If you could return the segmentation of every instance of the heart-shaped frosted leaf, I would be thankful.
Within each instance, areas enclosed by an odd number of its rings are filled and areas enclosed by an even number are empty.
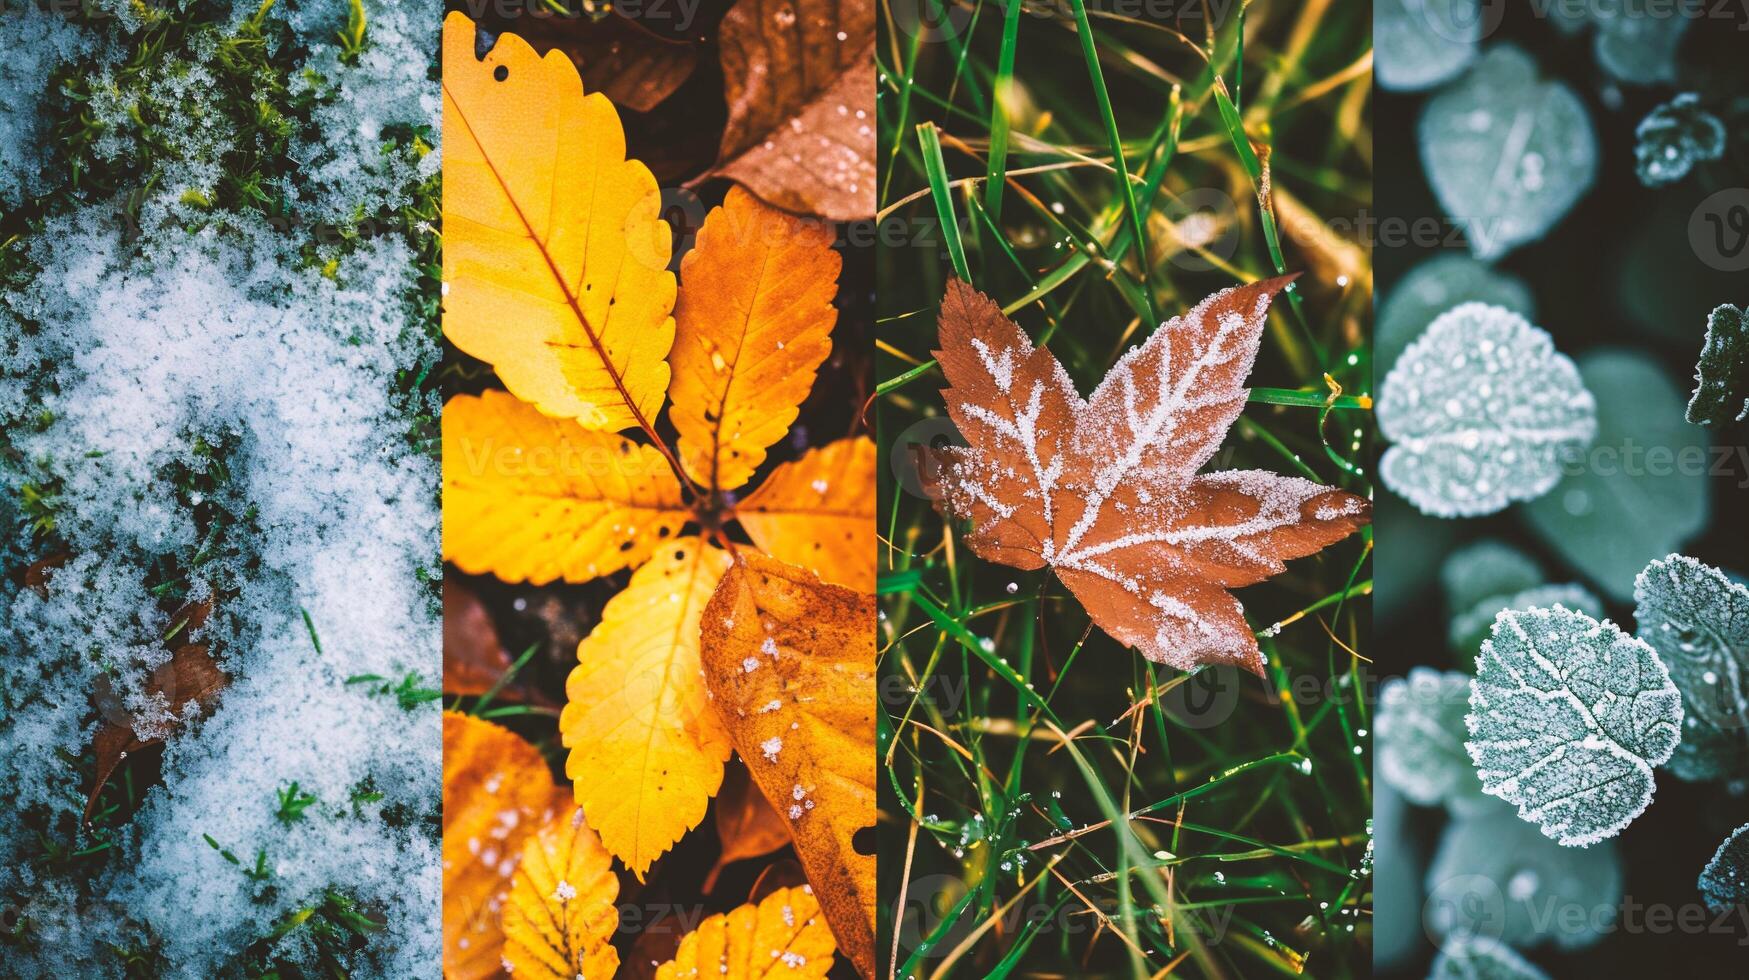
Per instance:
[[[1659,186],[1680,180],[1699,162],[1719,159],[1723,152],[1726,136],[1725,128],[1715,116],[1701,108],[1698,97],[1692,93],[1683,93],[1649,113],[1636,128],[1636,173],[1646,186]]]
[[[1566,846],[1586,846],[1617,834],[1649,806],[1654,790],[1653,767],[1669,759],[1680,737],[1682,700],[1653,647],[1607,622],[1558,607],[1499,613],[1490,639],[1483,643],[1471,695],[1468,749],[1486,792],[1517,805],[1520,818],[1539,825],[1543,834]]]
[[[1473,254],[1482,259],[1496,259],[1519,245],[1538,240],[1563,217],[1592,184],[1597,168],[1597,141],[1583,103],[1564,83],[1540,80],[1532,57],[1509,43],[1491,47],[1466,76],[1428,101],[1420,121],[1419,138],[1426,174],[1446,214],[1465,229]]]
[[[1468,675],[1418,666],[1411,669],[1406,678],[1389,678],[1382,684],[1376,725],[1379,776],[1409,800],[1423,806],[1448,805],[1454,812],[1475,810],[1495,804],[1484,796],[1464,746],[1470,682]]]
[[[1734,830],[1721,844],[1699,877],[1698,888],[1707,907],[1716,912],[1722,912],[1749,901],[1749,823]]]
[[[1661,367],[1643,354],[1607,349],[1579,358],[1580,375],[1587,390],[1609,394],[1597,407],[1597,435],[1592,449],[1580,460],[1564,466],[1568,473],[1552,492],[1523,506],[1528,524],[1546,544],[1603,591],[1606,598],[1625,603],[1632,600],[1634,579],[1649,560],[1677,551],[1707,524],[1708,505],[1706,431],[1683,421],[1681,396]]]
[[[1702,425],[1722,425],[1728,422],[1749,420],[1749,323],[1742,310],[1730,305],[1720,305],[1710,315],[1705,339],[1696,369],[1696,386],[1686,412],[1687,421]]]
[[[1548,975],[1502,943],[1483,940],[1449,942],[1436,959],[1429,974],[1429,980],[1549,980]]]
[[[1673,555],[1650,563],[1635,584],[1637,635],[1658,651],[1682,697],[1684,713],[1682,743],[1666,768],[1685,780],[1709,780],[1741,776],[1749,759],[1749,588],[1730,579],[1721,571],[1684,555]]]
[[[1631,84],[1650,85],[1675,81],[1677,70],[1677,51],[1690,22],[1681,10],[1669,8],[1658,10],[1638,4],[1604,5],[1597,6],[1598,33],[1594,41],[1595,56],[1600,68],[1619,81]]]
[[[1375,365],[1387,371],[1412,341],[1421,335],[1437,316],[1465,302],[1479,302],[1504,307],[1534,321],[1535,304],[1532,292],[1522,280],[1464,254],[1447,254],[1425,261],[1406,272],[1379,305],[1375,341]]]
[[[1381,430],[1393,443],[1381,460],[1381,476],[1388,487],[1431,516],[1466,517],[1494,513],[1515,501],[1537,498],[1559,482],[1561,458],[1588,445],[1595,432],[1595,403],[1571,360],[1556,351],[1549,335],[1509,309],[1467,302],[1438,317],[1423,336],[1408,348],[1385,379],[1376,407]]]
[[[1525,950],[1549,943],[1567,951],[1595,944],[1611,928],[1622,894],[1622,864],[1614,840],[1585,849],[1561,847],[1518,819],[1502,804],[1489,813],[1455,820],[1445,828],[1425,881],[1428,896],[1424,921],[1433,937],[1447,941],[1496,941]],[[1583,912],[1582,920],[1565,909]],[[1549,909],[1564,910],[1552,918]]]
[[[1450,555],[1441,568],[1440,576],[1445,595],[1447,609],[1455,614],[1472,608],[1479,603],[1495,596],[1513,594],[1533,588],[1544,583],[1543,573],[1535,561],[1517,548],[1495,539],[1484,539],[1467,545]]]
[[[1474,60],[1485,25],[1479,0],[1381,0],[1374,6],[1373,19],[1376,81],[1380,88],[1406,91],[1430,88],[1454,77]]]
[[[1479,602],[1467,610],[1453,616],[1448,627],[1448,642],[1452,650],[1469,662],[1486,638],[1497,615],[1503,610],[1523,611],[1533,608],[1547,608],[1558,604],[1600,619],[1604,614],[1603,604],[1593,593],[1577,584],[1539,585],[1516,593],[1493,596]]]

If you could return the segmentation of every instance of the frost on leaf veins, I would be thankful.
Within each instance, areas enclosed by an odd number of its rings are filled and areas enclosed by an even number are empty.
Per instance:
[[[1649,806],[1654,791],[1653,768],[1670,758],[1680,738],[1682,700],[1653,647],[1612,625],[1557,605],[1551,608],[1501,612],[1479,656],[1470,701],[1468,749],[1485,792],[1517,805],[1520,818],[1539,825],[1543,834],[1566,846],[1587,846],[1617,834]]]
[[[1560,479],[1562,457],[1585,448],[1596,435],[1596,405],[1572,360],[1556,351],[1549,335],[1509,309],[1467,302],[1438,317],[1404,353],[1386,377],[1376,406],[1380,429],[1393,444],[1381,459],[1381,477],[1389,488],[1432,517],[1469,517],[1494,513],[1517,501],[1532,499],[1550,491]]]
[[[1695,781],[1734,778],[1749,772],[1749,588],[1731,580],[1721,571],[1684,555],[1673,555],[1651,562],[1635,581],[1637,635],[1659,652],[1683,701],[1682,741],[1666,767],[1680,778]]]
[[[1247,401],[1245,382],[1256,356],[1269,304],[1287,278],[1221,291],[1162,326],[1118,361],[1089,398],[1082,400],[1059,361],[1038,347],[992,302],[964,282],[952,281],[942,302],[939,360],[950,384],[943,397],[967,444],[924,453],[925,489],[944,510],[974,523],[966,543],[981,558],[1022,569],[1053,568],[1101,628],[1151,659],[1185,669],[1216,661],[1262,672],[1262,653],[1231,590],[1282,572],[1285,560],[1305,556],[1349,534],[1369,519],[1369,503],[1348,492],[1264,471],[1198,472],[1216,452]]]

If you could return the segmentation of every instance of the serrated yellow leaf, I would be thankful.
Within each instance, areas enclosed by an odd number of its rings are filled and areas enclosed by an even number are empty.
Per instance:
[[[866,437],[838,441],[809,451],[799,459],[777,467],[761,486],[736,508],[737,518],[755,543],[772,556],[815,572],[823,579],[864,592],[873,591],[875,580],[874,478],[877,454],[873,441]]]
[[[444,758],[442,872],[443,890],[444,974],[447,980],[469,980],[500,976],[504,939],[500,920],[524,842],[568,805],[568,788],[556,786],[545,761],[534,747],[519,736],[495,724],[453,711],[443,715],[443,754]]]
[[[703,976],[715,980],[762,980],[766,978],[824,978],[833,962],[834,945],[832,934],[819,916],[820,909],[809,887],[776,889],[757,904],[744,904],[726,914],[708,916],[682,940],[674,959],[662,964],[656,972],[656,980],[692,980]]]
[[[567,703],[558,722],[563,741],[570,750],[566,765],[578,801],[605,846],[641,879],[652,862],[701,821],[720,786],[731,746],[700,676],[699,645],[701,615],[729,563],[728,554],[692,536],[665,544],[633,574],[627,588],[606,603],[600,622],[578,646],[578,663],[566,682]]]
[[[488,390],[479,396],[456,396],[445,406],[443,416],[443,555],[466,573],[493,573],[503,580],[544,584],[560,578],[577,583],[638,564],[680,529],[692,514],[681,503],[679,482],[659,451],[614,434],[587,430],[568,420],[550,418],[505,392]]]
[[[611,870],[611,857],[585,821],[582,811],[574,809],[551,822],[526,841],[503,917],[505,971],[516,978],[531,977],[541,980],[575,980],[613,977],[620,960],[611,940],[618,927],[618,880]]]
[[[840,257],[832,248],[832,226],[795,217],[769,207],[738,186],[729,189],[723,204],[708,215],[680,268],[684,287],[677,304],[670,416],[679,434],[678,454],[689,475],[702,486],[726,490],[742,486],[765,459],[767,449],[785,436],[813,384],[817,368],[830,352]]]
[[[509,390],[551,415],[576,419],[586,427],[616,432],[655,419],[667,389],[676,284],[666,266],[671,254],[671,230],[660,218],[660,191],[647,166],[627,159],[624,133],[616,110],[601,93],[585,95],[576,68],[559,50],[542,58],[517,35],[504,33],[483,59],[475,57],[476,25],[463,14],[452,12],[445,20],[443,43],[443,331],[458,348],[492,364]]]
[[[701,657],[715,706],[757,785],[788,823],[795,848],[840,948],[866,979],[874,975],[875,847],[874,596],[823,583],[810,573],[743,548],[707,607],[703,618]]]

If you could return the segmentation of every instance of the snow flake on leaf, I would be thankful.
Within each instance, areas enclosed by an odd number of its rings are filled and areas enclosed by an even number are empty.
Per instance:
[[[1501,612],[1480,654],[1470,701],[1468,750],[1486,792],[1517,805],[1520,818],[1539,825],[1543,834],[1567,846],[1586,846],[1616,835],[1648,807],[1654,791],[1653,768],[1669,759],[1680,738],[1683,702],[1653,647],[1612,625],[1557,605],[1552,608]]]
[[[1556,351],[1548,334],[1507,309],[1467,302],[1441,315],[1402,355],[1381,388],[1377,411],[1381,431],[1393,442],[1381,461],[1381,477],[1389,488],[1432,517],[1469,517],[1494,513],[1514,502],[1542,496],[1560,480],[1562,456],[1585,448],[1596,434],[1596,405],[1572,360]]]
[[[1230,589],[1256,583],[1284,570],[1284,560],[1307,556],[1348,535],[1371,519],[1369,502],[1345,491],[1264,471],[1198,472],[1213,457],[1247,400],[1245,382],[1256,356],[1270,301],[1290,280],[1281,278],[1221,291],[1161,327],[1118,361],[1089,398],[1082,400],[1059,361],[1035,346],[996,304],[964,282],[950,282],[941,308],[939,361],[950,385],[943,397],[967,445],[922,452],[923,487],[945,511],[974,522],[966,543],[980,558],[1026,570],[1050,566],[1103,630],[1153,660],[1184,669],[1207,663],[1231,663],[1261,673],[1263,661],[1255,637]]]

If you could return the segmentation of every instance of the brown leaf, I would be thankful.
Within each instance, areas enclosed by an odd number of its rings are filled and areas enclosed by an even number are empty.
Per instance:
[[[722,870],[733,862],[765,856],[791,843],[788,826],[754,783],[743,764],[733,763],[725,771],[725,777],[714,804],[715,824],[721,844],[719,857],[704,880],[702,891],[710,895]]]
[[[206,644],[185,644],[174,651],[170,660],[151,674],[146,685],[147,694],[164,698],[171,713],[183,720],[185,708],[192,704],[202,711],[211,705],[228,682],[228,678],[209,654]],[[134,720],[107,685],[101,685],[94,698],[100,717],[100,726],[91,743],[96,762],[94,785],[88,795],[83,817],[88,823],[99,795],[114,771],[127,754],[161,743],[165,736],[158,734],[143,739],[136,733]],[[204,624],[207,604],[201,603],[178,615],[192,620],[196,614]]]
[[[23,584],[40,595],[47,596],[48,584],[54,573],[71,559],[70,553],[60,552],[45,556],[27,566],[23,573]]]
[[[1096,624],[1150,659],[1184,669],[1207,663],[1230,663],[1262,674],[1263,658],[1242,609],[1228,589],[1253,584],[1284,570],[1284,561],[1312,554],[1363,526],[1371,517],[1368,501],[1345,491],[1264,471],[1199,472],[1212,458],[1247,401],[1245,384],[1257,352],[1270,300],[1291,280],[1280,278],[1219,292],[1163,326],[1118,361],[1089,399],[1082,400],[1055,357],[1037,348],[988,298],[956,279],[941,306],[939,360],[950,384],[943,397],[967,445],[933,451],[924,473],[926,490],[947,510],[975,523],[965,542],[980,558],[1028,570],[1049,565],[1081,601]]]
[[[541,55],[557,49],[577,66],[587,92],[603,92],[614,104],[640,112],[651,111],[683,84],[696,68],[698,57],[696,44],[660,37],[617,13],[600,18],[560,16],[526,18],[515,25],[515,30]]]
[[[811,573],[744,548],[704,612],[701,655],[708,687],[738,750],[760,791],[778,807],[840,948],[866,979],[874,972],[875,864],[874,596],[823,583]]]
[[[741,183],[772,205],[842,221],[874,215],[874,5],[866,0],[739,0],[722,21],[719,39],[729,117],[722,141],[717,172]]]
[[[510,667],[513,662],[502,646],[489,614],[475,593],[461,580],[446,575],[443,588],[443,690],[450,693],[473,696],[485,694]]]

